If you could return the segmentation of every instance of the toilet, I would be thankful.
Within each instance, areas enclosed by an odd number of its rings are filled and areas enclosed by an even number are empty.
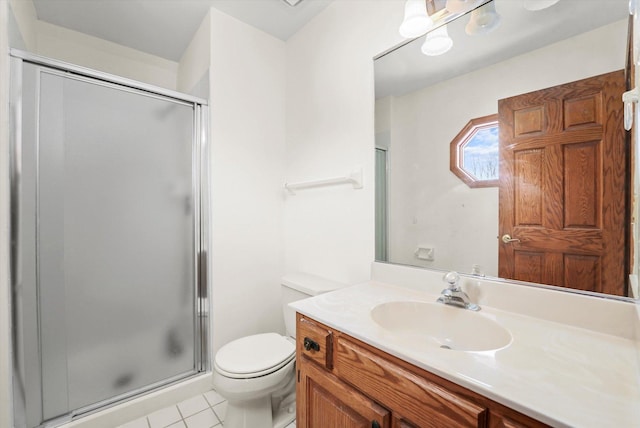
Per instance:
[[[223,428],[284,428],[295,419],[295,311],[287,306],[292,302],[344,287],[344,284],[306,273],[292,273],[284,276],[281,281],[283,312],[286,330],[286,336],[276,333],[266,333],[253,335],[234,340],[221,347],[215,356],[213,368],[213,385],[215,390],[227,400],[227,408]]]

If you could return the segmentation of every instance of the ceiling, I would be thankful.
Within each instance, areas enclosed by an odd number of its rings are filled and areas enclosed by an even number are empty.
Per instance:
[[[448,25],[448,32],[454,43],[453,48],[443,55],[431,57],[422,54],[421,49],[425,37],[421,37],[410,43],[385,55],[375,61],[376,99],[390,95],[399,96],[490,65],[613,22],[629,18],[628,0],[561,0],[553,6],[539,11],[529,11],[524,8],[522,1],[508,0],[494,0],[496,10],[501,17],[500,25],[487,35],[468,36],[465,32],[465,27],[469,19],[469,15],[462,16]]]
[[[286,40],[335,0],[304,0],[294,7],[289,6],[286,0],[33,0],[38,18],[43,21],[84,33],[173,61],[179,61],[211,6],[282,40]],[[526,11],[522,6],[522,1],[508,0],[496,0],[496,9],[502,18],[500,26],[492,32],[483,36],[469,37],[464,33],[464,26],[469,19],[465,15],[449,26],[449,33],[454,40],[453,50],[439,57],[428,57],[419,53],[424,36],[376,61],[376,98],[392,94],[399,95],[472,70],[466,66],[472,64],[477,69],[513,56],[628,16],[628,0],[562,0],[550,8],[535,12]]]
[[[282,40],[286,40],[330,4],[334,0],[304,0],[295,7],[289,6],[284,0],[34,0],[35,7],[38,19],[53,24],[100,38],[173,61],[179,61],[210,7],[217,9]]]

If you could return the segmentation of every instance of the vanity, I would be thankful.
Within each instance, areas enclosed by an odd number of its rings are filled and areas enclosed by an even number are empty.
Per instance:
[[[298,343],[299,405],[298,424],[302,426],[407,427],[440,426],[489,427],[536,427],[547,426],[484,397],[406,362],[339,331],[302,315],[297,316],[297,329],[304,333],[304,338]]]
[[[291,304],[297,310],[297,427],[535,427],[548,426],[571,427],[640,427],[640,365],[638,341],[626,322],[637,323],[636,307],[631,303],[483,280],[463,278],[463,287],[482,308],[478,312],[436,303],[439,293],[446,285],[438,278],[442,273],[406,267],[374,263],[374,280]],[[600,314],[592,318],[610,317],[609,323],[588,319],[597,306]]]
[[[452,20],[441,20],[456,47],[440,58],[425,51],[431,32],[381,54],[375,59],[376,255],[370,281],[291,304],[297,312],[297,426],[301,428],[330,427],[640,427],[640,303],[630,298],[637,287],[626,279],[638,273],[637,220],[637,181],[628,184],[626,166],[635,146],[627,143],[622,121],[624,78],[634,71],[625,59],[634,57],[626,48],[629,28],[628,1],[612,0],[606,2],[562,1],[540,13],[522,7],[522,2],[496,0]],[[445,304],[460,297],[442,281],[445,271],[471,272],[460,279],[466,309]],[[482,13],[502,16],[498,26],[478,35],[473,29],[474,16]],[[604,131],[603,136],[581,136]],[[522,29],[532,30],[527,40]]]

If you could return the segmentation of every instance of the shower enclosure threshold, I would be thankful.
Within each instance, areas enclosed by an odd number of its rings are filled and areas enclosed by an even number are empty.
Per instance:
[[[131,420],[136,419],[154,411],[187,399],[195,395],[207,392],[212,388],[210,372],[201,373],[160,385],[134,396],[128,393],[126,397],[122,397],[117,401],[113,400],[96,404],[93,409],[80,409],[73,415],[65,420],[61,418],[48,422],[41,427],[46,428],[111,428],[125,423]]]

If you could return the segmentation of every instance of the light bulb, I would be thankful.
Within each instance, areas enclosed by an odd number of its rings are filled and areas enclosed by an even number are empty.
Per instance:
[[[434,25],[427,13],[425,0],[407,0],[405,7],[405,12],[404,19],[399,29],[400,35],[406,38],[412,38],[420,36],[429,30]]]
[[[452,48],[453,44],[453,40],[449,37],[446,24],[440,27],[428,33],[427,33],[425,41],[421,49],[422,53],[429,56],[435,56],[444,54]]]
[[[549,7],[557,3],[560,0],[524,0],[524,8],[530,11],[536,11],[544,9]]]
[[[478,4],[481,0],[447,0],[445,6],[448,11],[453,14],[457,14],[466,12],[470,10]]]
[[[476,35],[489,33],[499,25],[501,18],[499,14],[496,11],[494,2],[489,2],[473,11],[471,15],[470,19],[465,28],[465,32],[469,35]]]

